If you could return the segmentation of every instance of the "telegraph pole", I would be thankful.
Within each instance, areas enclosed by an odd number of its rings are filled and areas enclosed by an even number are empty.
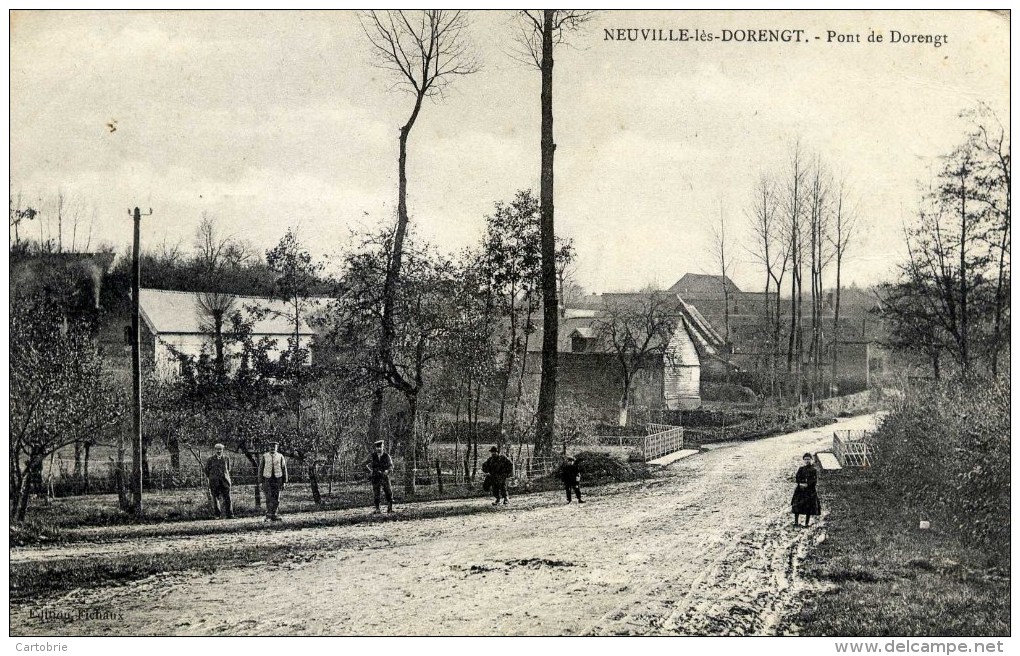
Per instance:
[[[140,324],[140,222],[142,214],[136,206],[133,211],[129,210],[129,215],[133,215],[132,289],[132,368],[133,390],[133,438],[131,487],[133,500],[133,513],[137,516],[141,516],[143,509],[142,501],[143,483],[142,455],[141,402]],[[151,208],[147,215],[153,214]]]

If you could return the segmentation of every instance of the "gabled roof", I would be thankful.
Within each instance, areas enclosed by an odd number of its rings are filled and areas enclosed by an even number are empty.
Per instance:
[[[202,307],[202,299],[208,295],[196,292],[185,292],[150,289],[140,289],[140,316],[154,334],[203,334],[208,332],[211,319]],[[232,310],[240,311],[244,316],[250,316],[249,308],[258,308],[268,310],[266,318],[254,322],[253,331],[255,335],[293,335],[294,327],[287,304],[282,301],[257,297],[233,296]],[[303,311],[309,314],[325,307],[326,299],[310,299],[309,306]],[[299,332],[303,335],[313,335],[314,331],[303,320]]]
[[[583,326],[574,329],[570,334],[571,337],[578,336],[582,338],[589,339],[595,338],[596,334],[595,330],[591,327],[583,327]]]
[[[740,292],[739,288],[727,276],[716,275],[687,273],[668,290],[671,292],[682,295],[715,294],[722,294],[725,286],[726,292]]]

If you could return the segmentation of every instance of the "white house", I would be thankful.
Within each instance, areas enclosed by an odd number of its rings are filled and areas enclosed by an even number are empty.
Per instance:
[[[213,335],[216,315],[227,317],[237,310],[247,317],[262,315],[253,324],[253,336],[257,342],[265,337],[270,343],[270,356],[277,355],[288,348],[288,340],[297,335],[300,348],[310,348],[315,332],[308,326],[307,319],[326,305],[328,299],[310,299],[298,308],[297,330],[295,326],[294,306],[281,301],[264,298],[150,289],[141,289],[139,298],[143,348],[151,348],[155,368],[159,376],[170,377],[180,374],[180,359],[175,353],[198,357],[204,353],[212,355],[214,351]],[[225,347],[228,355],[239,350],[239,345],[227,343]],[[224,330],[230,330],[229,318],[224,318]]]

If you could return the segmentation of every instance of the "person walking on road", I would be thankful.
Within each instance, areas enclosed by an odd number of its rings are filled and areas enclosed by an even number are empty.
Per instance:
[[[573,457],[567,457],[566,461],[561,470],[560,475],[565,487],[567,500],[568,504],[572,502],[572,493],[575,495],[579,504],[584,503],[582,499],[579,487],[580,475],[579,469]]]
[[[381,492],[385,493],[387,504],[387,512],[393,512],[393,503],[391,486],[389,476],[393,465],[391,457],[384,449],[384,441],[375,441],[370,457],[365,463],[366,468],[369,472],[373,489],[375,513],[380,513]]]
[[[266,499],[266,521],[282,521],[278,513],[280,494],[288,481],[288,476],[286,460],[278,450],[279,442],[273,441],[269,443],[269,451],[263,454],[260,463],[259,476],[263,483]]]
[[[813,464],[813,457],[811,453],[804,453],[803,458],[804,463],[796,472],[796,484],[791,503],[791,510],[795,517],[795,525],[799,525],[800,514],[805,516],[804,527],[809,525],[811,516],[817,516],[821,514],[820,502],[818,497],[816,488],[818,473]]]
[[[231,498],[230,494],[232,482],[230,472],[230,461],[224,454],[224,445],[218,442],[214,447],[214,454],[207,460],[204,470],[209,482],[212,499],[213,509],[217,517],[224,516],[228,519],[233,518]],[[219,503],[222,499],[222,511]]]
[[[507,480],[513,475],[513,463],[506,457],[500,454],[498,445],[490,448],[491,455],[483,464],[482,471],[488,475],[488,480],[495,498],[494,505],[498,505],[501,499],[504,505],[508,505]]]

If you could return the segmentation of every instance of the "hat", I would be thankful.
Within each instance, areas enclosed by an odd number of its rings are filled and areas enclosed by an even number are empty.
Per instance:
[[[267,442],[267,446],[278,445],[281,443],[277,440],[271,440]]]
[[[382,440],[377,440],[379,441],[375,441],[373,444],[374,447],[380,447],[384,446],[384,441]]]
[[[812,454],[808,452],[803,455],[802,458],[813,458]]]
[[[494,446],[490,448],[490,452],[496,453],[499,451],[499,447],[498,446]]]
[[[225,448],[223,444],[222,443],[218,443],[214,445],[214,449],[223,449]]]

